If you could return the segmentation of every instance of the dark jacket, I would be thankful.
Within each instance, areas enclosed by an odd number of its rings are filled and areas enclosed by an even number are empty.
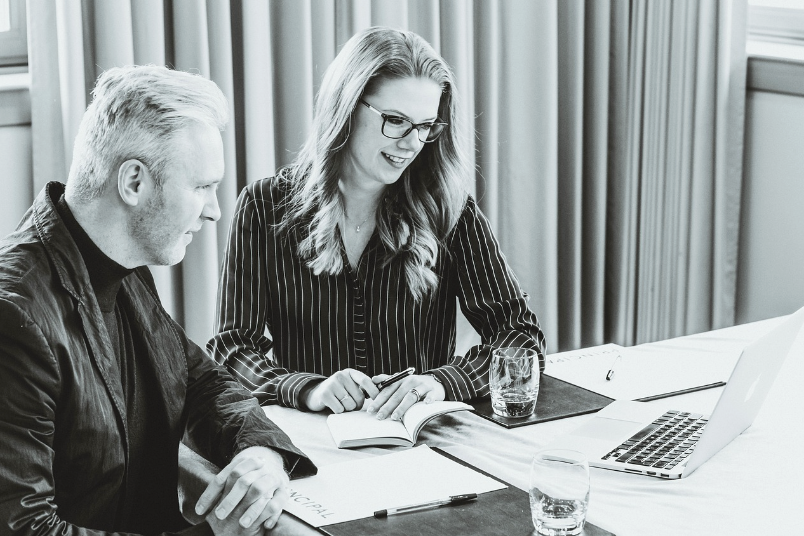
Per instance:
[[[0,241],[0,534],[98,534],[126,529],[115,525],[122,511],[141,499],[158,506],[141,526],[149,532],[175,531],[186,525],[179,512],[177,495],[178,445],[185,431],[198,452],[221,468],[238,452],[253,445],[271,446],[281,453],[292,476],[315,474],[315,467],[264,414],[257,401],[189,339],[161,306],[149,269],[140,267],[124,279],[120,291],[135,313],[131,323],[146,351],[136,359],[145,359],[156,373],[164,434],[148,439],[158,443],[157,454],[148,464],[146,479],[153,484],[148,497],[132,497],[124,493],[129,443],[125,423],[136,416],[127,416],[121,381],[104,322],[81,255],[54,207],[63,191],[63,185],[51,182],[39,195],[15,232]]]

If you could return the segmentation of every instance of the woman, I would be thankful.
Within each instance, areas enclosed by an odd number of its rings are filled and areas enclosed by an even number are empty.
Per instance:
[[[374,27],[352,37],[327,69],[317,99],[311,134],[293,164],[272,178],[250,184],[241,192],[233,219],[219,293],[217,333],[208,344],[209,351],[265,404],[274,403],[315,412],[328,408],[335,413],[362,408],[366,396],[371,398],[368,410],[381,418],[399,419],[415,402],[468,399],[488,395],[488,370],[493,347],[516,346],[537,348],[543,368],[544,336],[482,213],[463,187],[472,173],[460,127],[454,78],[447,64],[421,37],[410,32]],[[464,356],[455,356],[456,297],[468,319],[483,339]],[[417,373],[379,392],[375,385],[389,374],[413,366]]]

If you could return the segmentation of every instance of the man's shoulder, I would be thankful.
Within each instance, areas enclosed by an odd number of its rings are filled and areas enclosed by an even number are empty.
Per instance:
[[[50,278],[52,270],[45,247],[33,226],[23,225],[11,234],[0,240],[0,295],[7,299],[15,296],[22,297],[42,291],[42,280]]]
[[[35,330],[48,338],[47,334],[57,332],[63,329],[65,314],[74,304],[72,298],[59,283],[59,277],[55,270],[55,266],[51,263],[44,244],[32,233],[18,231],[0,241],[0,339],[3,334],[21,336],[20,331],[28,331],[36,324]],[[16,330],[16,335],[8,330]]]

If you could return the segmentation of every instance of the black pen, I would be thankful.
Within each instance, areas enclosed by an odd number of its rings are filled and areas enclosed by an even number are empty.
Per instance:
[[[378,391],[382,391],[386,387],[406,377],[415,373],[415,367],[409,367],[409,368],[394,374],[377,384]],[[367,391],[361,387],[361,390],[366,398],[370,398]]]
[[[621,359],[621,355],[619,353],[612,363],[609,370],[606,375],[605,380],[609,381],[613,378],[615,371],[615,367]]]
[[[415,367],[409,367],[409,368],[394,374],[377,384],[377,388],[381,391],[392,384],[398,382],[406,377],[415,373]]]
[[[413,504],[399,507],[376,511],[374,513],[374,517],[380,519],[392,515],[424,510],[466,503],[477,498],[477,493],[471,493],[469,494],[451,496],[447,498],[417,504]]]

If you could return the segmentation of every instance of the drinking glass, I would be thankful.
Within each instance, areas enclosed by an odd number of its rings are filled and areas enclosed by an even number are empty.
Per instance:
[[[532,460],[529,492],[532,517],[537,534],[544,536],[573,536],[581,534],[584,526],[588,505],[590,491],[588,462],[584,454],[572,450],[557,449],[538,451]]]
[[[490,392],[492,407],[495,414],[505,417],[514,418],[528,417],[534,413],[539,387],[539,378],[540,372],[537,351],[529,348],[505,347],[493,350],[489,378]]]

